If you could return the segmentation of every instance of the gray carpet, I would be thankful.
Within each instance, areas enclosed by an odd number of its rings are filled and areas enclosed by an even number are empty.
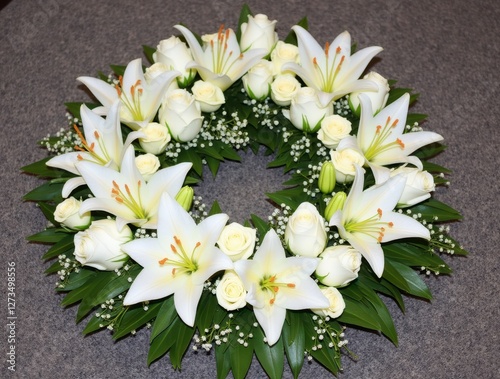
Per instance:
[[[472,254],[466,258],[445,258],[456,272],[450,277],[425,278],[434,295],[432,303],[407,298],[407,312],[404,316],[389,302],[400,338],[397,349],[386,339],[374,334],[348,329],[349,348],[359,355],[359,362],[345,358],[343,378],[500,378],[499,263],[499,184],[497,147],[500,143],[499,80],[495,67],[500,57],[500,8],[495,0],[416,1],[304,0],[272,1],[256,0],[249,3],[254,13],[264,13],[279,21],[279,36],[284,37],[291,26],[303,16],[308,15],[311,33],[320,41],[327,41],[347,28],[360,46],[379,45],[385,47],[375,68],[384,76],[399,79],[401,85],[415,88],[422,95],[414,110],[430,115],[426,128],[444,135],[448,150],[434,161],[453,169],[451,188],[440,188],[435,196],[462,211],[465,221],[452,225],[452,233]],[[40,231],[44,226],[44,218],[33,204],[21,202],[21,196],[40,183],[34,178],[20,173],[19,167],[45,157],[45,151],[35,147],[36,141],[66,125],[64,102],[88,100],[75,78],[82,75],[94,75],[111,63],[122,64],[142,55],[141,44],[154,45],[173,34],[172,24],[182,22],[199,33],[213,32],[221,22],[234,27],[242,4],[231,0],[123,1],[13,0],[0,11],[0,66],[1,188],[0,215],[2,222],[0,285],[3,293],[2,322],[7,325],[7,262],[16,262],[16,373],[7,370],[7,326],[0,337],[1,378],[214,378],[214,355],[187,353],[181,372],[172,370],[167,357],[146,368],[148,333],[142,330],[136,337],[113,343],[110,334],[104,332],[84,338],[80,335],[84,325],[74,325],[76,309],[62,309],[53,290],[55,278],[43,275],[46,266],[40,259],[45,247],[26,243],[24,236]],[[242,172],[239,165],[224,165],[217,183],[208,183],[200,192],[211,198],[218,198],[235,219],[243,219],[251,208],[265,216],[269,210],[262,192],[274,189],[281,178],[279,171],[265,172],[264,158],[248,156]],[[301,378],[325,378],[329,376],[319,364],[310,364],[303,368]],[[229,189],[224,184],[250,175],[258,175],[248,192],[236,184]],[[249,374],[250,379],[266,377],[255,361]],[[238,191],[245,193],[240,202],[233,197]],[[287,370],[283,377],[292,377]]]

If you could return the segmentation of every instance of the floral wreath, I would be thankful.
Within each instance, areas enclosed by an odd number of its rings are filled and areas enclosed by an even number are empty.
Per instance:
[[[23,168],[25,172],[49,179],[24,197],[37,203],[50,225],[27,240],[52,244],[42,259],[54,261],[46,273],[58,275],[57,291],[65,294],[62,306],[78,303],[77,322],[91,314],[84,335],[108,328],[115,339],[125,338],[145,326],[151,329],[148,365],[168,353],[173,367],[178,369],[188,348],[214,350],[219,377],[245,378],[254,355],[270,377],[281,377],[285,358],[296,378],[306,360],[315,360],[335,374],[341,369],[341,354],[349,353],[343,330],[348,326],[378,331],[397,344],[397,335],[391,316],[378,294],[389,296],[404,311],[403,294],[430,300],[431,293],[418,273],[450,274],[451,270],[440,254],[467,254],[450,236],[446,222],[460,219],[460,213],[430,196],[436,185],[449,184],[443,175],[450,171],[428,160],[444,149],[441,135],[420,128],[425,115],[407,113],[417,96],[372,71],[359,79],[381,47],[367,47],[356,52],[346,31],[322,48],[308,32],[305,18],[295,25],[286,40],[279,40],[274,21],[243,6],[237,32],[221,26],[217,33],[198,36],[182,25],[175,26],[182,36],[162,40],[156,48],[143,48],[151,65],[144,70],[140,58],[125,66],[111,66],[114,74],[78,78],[93,94],[98,103],[67,103],[69,127],[39,142],[53,155]],[[277,208],[266,221],[253,214],[246,224],[231,223],[215,201],[209,210],[193,189],[201,180],[204,165],[216,176],[221,161],[240,159],[237,151],[249,149],[256,153],[262,147],[275,157],[270,167],[283,167],[289,175],[283,190],[267,195]]]

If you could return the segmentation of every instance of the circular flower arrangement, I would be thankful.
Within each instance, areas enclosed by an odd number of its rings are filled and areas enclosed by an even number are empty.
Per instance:
[[[84,334],[108,328],[115,339],[125,338],[143,327],[150,328],[149,364],[168,353],[173,366],[178,369],[188,348],[214,350],[219,377],[245,377],[254,355],[271,378],[281,377],[285,358],[296,378],[306,360],[315,360],[335,374],[340,370],[342,353],[349,353],[343,331],[348,326],[379,331],[395,344],[398,338],[391,317],[379,294],[389,296],[404,310],[402,293],[429,300],[432,296],[418,272],[448,275],[451,271],[440,254],[466,254],[448,234],[447,222],[461,218],[458,212],[430,196],[436,185],[447,184],[444,168],[427,160],[443,150],[441,135],[420,128],[424,115],[407,113],[417,96],[372,71],[360,78],[380,47],[369,47],[353,52],[349,32],[344,32],[322,48],[308,32],[306,18],[298,22],[284,41],[277,37],[275,22],[260,14],[253,16],[245,5],[236,32],[221,26],[216,33],[198,36],[182,25],[175,26],[180,35],[161,41],[156,48],[145,47],[145,54],[152,64],[144,70],[141,58],[122,66],[112,66],[113,75],[77,78],[91,91],[98,103],[67,103],[70,127],[40,141],[53,155],[22,169],[49,180],[26,195],[24,199],[36,202],[50,223],[45,230],[27,238],[31,241],[53,244],[42,259],[55,261],[46,272],[58,275],[57,291],[65,294],[62,306],[78,303],[77,321],[89,316]],[[204,165],[215,176],[222,161],[240,159],[237,151],[250,149],[256,153],[262,147],[274,157],[271,167],[283,167],[289,175],[283,190],[267,195],[277,208],[265,221],[253,214],[245,225],[229,221],[215,201],[209,209],[193,189],[201,182]]]

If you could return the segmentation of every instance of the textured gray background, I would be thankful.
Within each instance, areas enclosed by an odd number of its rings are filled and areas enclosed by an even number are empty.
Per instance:
[[[385,48],[375,69],[387,77],[400,79],[400,85],[414,87],[422,96],[414,110],[430,114],[426,128],[443,134],[449,149],[435,160],[453,170],[451,188],[437,190],[436,197],[459,209],[466,220],[452,225],[452,233],[472,254],[467,258],[446,259],[455,271],[454,276],[425,279],[435,296],[432,303],[407,299],[407,314],[403,315],[389,302],[400,337],[398,349],[387,340],[374,334],[348,330],[349,347],[361,357],[358,362],[345,358],[343,378],[500,378],[499,266],[498,185],[499,104],[500,88],[496,64],[499,59],[499,6],[495,0],[415,1],[305,0],[273,1],[249,1],[253,13],[264,13],[279,21],[279,36],[284,37],[292,25],[305,15],[309,17],[311,33],[320,41],[329,40],[347,28],[360,46],[379,45]],[[74,78],[81,75],[94,75],[111,63],[122,64],[142,55],[142,44],[156,46],[157,42],[173,34],[172,24],[182,22],[199,33],[214,32],[221,22],[234,27],[241,7],[241,1],[220,0],[146,1],[122,1],[14,0],[0,11],[0,75],[1,233],[0,290],[6,294],[7,261],[15,261],[17,269],[17,371],[14,375],[6,369],[7,329],[0,331],[0,377],[33,378],[213,378],[214,357],[187,352],[181,373],[172,369],[167,358],[146,367],[148,332],[142,331],[135,337],[114,344],[107,331],[85,338],[80,335],[84,325],[74,325],[75,309],[62,309],[53,290],[54,278],[42,274],[46,266],[40,259],[45,247],[26,243],[24,237],[43,229],[44,219],[33,204],[21,202],[21,196],[40,183],[35,178],[20,174],[19,167],[44,157],[46,153],[34,144],[49,132],[55,132],[66,123],[64,102],[87,100]],[[235,218],[241,220],[251,209],[264,216],[269,212],[262,192],[276,188],[281,172],[264,170],[264,158],[249,156],[245,165],[225,165],[216,183],[207,183],[203,193],[210,199],[217,198]],[[325,378],[330,376],[317,364],[305,365],[300,378]],[[252,379],[266,377],[258,364],[254,362],[249,375]],[[0,307],[0,323],[6,324],[7,307],[5,294]]]

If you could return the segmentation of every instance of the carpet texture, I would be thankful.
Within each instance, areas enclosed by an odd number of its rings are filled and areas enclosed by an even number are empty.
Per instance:
[[[471,254],[467,257],[444,257],[455,271],[451,277],[430,277],[425,279],[434,295],[432,303],[406,298],[406,314],[402,314],[392,302],[387,302],[399,333],[399,348],[376,334],[347,329],[348,347],[360,357],[357,362],[345,356],[343,378],[385,379],[389,378],[500,378],[500,327],[499,184],[497,147],[500,143],[498,100],[500,96],[498,72],[495,68],[500,57],[500,8],[495,0],[456,1],[343,0],[279,1],[249,0],[253,13],[263,13],[278,21],[278,34],[284,38],[292,25],[307,14],[311,33],[320,41],[330,40],[347,29],[361,48],[375,44],[385,48],[373,68],[386,77],[398,79],[399,85],[414,88],[421,96],[413,111],[430,115],[425,127],[443,135],[448,149],[433,161],[452,169],[450,189],[440,188],[434,196],[459,210],[465,221],[451,225],[451,232]],[[82,338],[83,324],[75,325],[76,308],[62,309],[54,289],[55,276],[44,276],[47,265],[40,258],[47,247],[26,243],[25,237],[42,230],[45,219],[32,203],[22,203],[22,196],[40,183],[37,179],[20,173],[20,167],[45,157],[46,152],[36,147],[36,141],[66,125],[64,102],[89,99],[75,77],[109,71],[108,64],[124,64],[142,55],[142,44],[153,46],[174,33],[172,25],[181,22],[200,34],[214,32],[221,22],[235,28],[241,5],[241,0],[123,1],[13,0],[0,11],[0,89],[1,239],[0,288],[6,293],[8,263],[14,261],[16,269],[16,372],[9,372],[5,357],[9,351],[6,294],[0,313],[5,325],[0,341],[2,378],[214,378],[214,356],[187,351],[181,371],[173,371],[166,357],[146,368],[148,331],[140,331],[135,337],[114,343],[109,333],[103,332]],[[271,208],[265,201],[264,192],[278,189],[282,179],[280,170],[265,170],[266,157],[245,156],[244,165],[228,164],[223,166],[216,182],[207,181],[198,191],[208,200],[218,198],[222,206],[235,220],[243,221],[251,210],[265,217]],[[318,363],[304,365],[300,378],[326,378],[331,376]],[[253,362],[248,378],[266,377],[258,362]],[[293,377],[287,369],[284,378]]]

